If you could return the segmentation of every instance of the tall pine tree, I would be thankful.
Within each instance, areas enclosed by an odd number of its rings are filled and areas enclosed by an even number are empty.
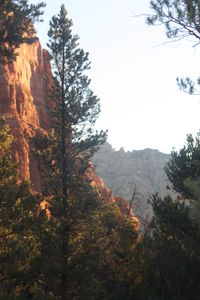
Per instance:
[[[88,158],[92,155],[96,147],[104,142],[106,138],[106,132],[102,131],[98,132],[94,130],[94,125],[100,111],[99,100],[93,93],[89,87],[90,81],[85,72],[90,68],[90,63],[88,59],[88,54],[78,47],[78,37],[72,34],[72,22],[67,16],[67,12],[63,4],[59,14],[53,17],[50,23],[49,38],[49,50],[52,61],[52,66],[54,78],[54,84],[51,95],[51,102],[52,128],[50,132],[47,136],[37,136],[33,142],[35,155],[39,161],[44,181],[44,188],[43,193],[46,198],[51,216],[48,227],[43,237],[43,245],[46,258],[51,261],[51,265],[46,261],[44,267],[46,274],[52,274],[45,282],[45,288],[49,296],[52,292],[52,299],[67,299],[73,296],[73,275],[74,266],[77,266],[77,257],[82,251],[82,246],[84,233],[87,229],[87,223],[91,214],[94,213],[99,206],[99,196],[90,185],[86,175],[86,171],[89,166]],[[51,272],[47,271],[49,267]]]

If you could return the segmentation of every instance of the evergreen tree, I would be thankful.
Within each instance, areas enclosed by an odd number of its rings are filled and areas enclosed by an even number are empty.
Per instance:
[[[37,135],[33,142],[33,151],[43,175],[43,196],[46,200],[47,206],[50,213],[50,219],[42,230],[41,239],[43,257],[40,286],[40,298],[47,299],[117,299],[123,298],[130,294],[129,284],[134,280],[135,285],[135,276],[129,275],[134,262],[131,258],[137,239],[137,235],[134,225],[129,218],[122,217],[121,213],[117,205],[101,207],[102,200],[98,192],[90,185],[90,175],[88,171],[90,164],[88,160],[98,144],[103,143],[107,133],[94,131],[94,125],[100,111],[99,100],[89,88],[90,81],[85,73],[90,66],[88,59],[88,54],[78,47],[78,36],[73,36],[71,31],[72,21],[67,18],[67,12],[62,5],[59,15],[53,18],[50,24],[49,38],[50,37],[49,45],[54,75],[54,84],[50,100],[52,119],[52,128],[49,134],[44,136]]]
[[[199,297],[200,287],[200,283],[198,279],[200,274],[200,257],[199,253],[200,239],[200,229],[199,224],[190,219],[190,208],[182,201],[178,200],[174,200],[169,196],[162,199],[155,195],[153,195],[151,201],[153,208],[154,215],[150,227],[150,233],[144,237],[142,243],[143,247],[141,252],[144,260],[141,285],[141,289],[143,289],[138,299],[152,299],[165,300],[170,299],[197,300]]]
[[[185,198],[192,198],[193,196],[190,189],[187,185],[187,179],[195,180],[199,178],[200,174],[200,141],[198,136],[194,139],[192,135],[187,135],[187,141],[184,147],[179,151],[175,151],[177,150],[172,151],[170,160],[165,167],[165,171],[167,176],[169,180],[172,184],[172,188],[177,192],[181,194]]]
[[[132,258],[138,235],[133,224],[130,219],[122,216],[118,206],[114,204],[112,205],[102,207],[93,214],[87,226],[87,230],[83,240],[84,244],[84,254],[87,253],[87,255],[82,257],[82,262],[80,265],[78,286],[80,287],[78,295],[78,299],[126,299],[126,297],[129,293],[130,285],[134,286],[133,276],[129,276],[132,265]],[[90,297],[86,297],[86,295],[90,295]]]
[[[90,65],[88,58],[88,54],[78,47],[78,37],[72,34],[72,21],[68,18],[64,5],[62,5],[58,16],[54,16],[50,22],[49,39],[49,47],[52,63],[54,78],[54,85],[52,91],[50,102],[52,117],[52,128],[50,132],[47,136],[36,136],[33,142],[34,153],[39,162],[39,165],[43,174],[44,186],[43,194],[46,199],[51,216],[49,224],[44,230],[44,234],[42,240],[43,249],[46,258],[43,265],[46,276],[44,280],[44,299],[66,299],[75,297],[73,293],[78,288],[73,278],[74,269],[81,265],[82,261],[79,264],[75,263],[81,255],[85,256],[87,252],[86,247],[83,247],[83,243],[88,227],[89,217],[93,215],[99,207],[100,200],[98,195],[91,186],[86,171],[89,166],[88,158],[92,155],[97,145],[104,143],[106,136],[106,132],[101,131],[100,133],[94,131],[94,125],[100,111],[99,100],[89,88],[90,81],[85,72],[89,69]],[[50,265],[47,260],[52,261]]]
[[[40,16],[44,13],[40,10],[45,6],[44,2],[40,2],[39,4],[35,5],[29,5],[27,0],[0,0],[0,53],[0,62],[7,63],[11,62],[15,59],[17,54],[16,49],[23,43],[31,43],[36,40],[35,31],[33,25],[34,22],[40,20]]]
[[[60,13],[57,17],[53,17],[50,23],[49,38],[49,48],[53,61],[53,69],[55,77],[55,86],[58,87],[54,90],[57,101],[55,114],[58,120],[54,120],[57,137],[60,143],[61,155],[60,160],[62,168],[62,186],[64,198],[66,197],[67,183],[67,172],[70,168],[70,161],[79,154],[89,154],[88,150],[105,141],[106,133],[102,132],[98,133],[93,131],[93,127],[100,111],[99,100],[89,88],[90,81],[84,72],[89,69],[90,63],[88,59],[88,54],[78,47],[78,37],[72,35],[71,26],[72,28],[72,21],[67,18],[67,13],[63,4],[61,8]]]
[[[181,195],[183,199],[190,200],[192,210],[191,213],[196,219],[200,219],[200,188],[199,184],[200,172],[200,140],[198,135],[195,139],[192,135],[187,135],[187,142],[185,146],[179,151],[173,151],[171,154],[171,158],[165,168],[165,171],[167,175],[169,180],[172,184],[172,188]]]
[[[25,181],[19,181],[17,174],[17,165],[13,163],[10,151],[10,147],[12,140],[9,128],[4,119],[2,119],[0,129],[0,287],[0,299],[29,299],[36,291],[37,282],[39,279],[39,260],[40,254],[39,239],[35,232],[38,231],[38,225],[36,219],[37,213],[39,209],[39,203],[36,197],[31,194],[30,188],[30,183]]]

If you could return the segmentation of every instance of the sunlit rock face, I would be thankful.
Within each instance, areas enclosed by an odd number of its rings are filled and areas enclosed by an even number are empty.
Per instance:
[[[37,130],[48,130],[49,122],[48,111],[47,107],[48,95],[52,81],[50,64],[47,51],[42,49],[39,41],[37,41],[31,45],[23,44],[19,49],[16,61],[8,65],[0,64],[0,113],[5,116],[11,128],[11,130],[14,136],[13,149],[13,153],[16,160],[19,164],[19,175],[26,179],[31,179],[36,190],[41,190],[41,182],[36,163],[31,157],[29,149],[28,136],[33,136]]]
[[[13,156],[19,164],[19,177],[27,180],[31,179],[33,186],[33,190],[37,191],[41,191],[42,187],[40,174],[37,166],[37,162],[31,157],[30,148],[30,137],[33,137],[38,131],[44,134],[48,132],[50,119],[48,107],[49,105],[49,95],[53,81],[52,80],[52,75],[48,52],[42,49],[39,41],[30,45],[24,43],[18,50],[18,56],[15,62],[8,65],[0,64],[0,115],[5,116],[11,128],[11,131],[14,137],[14,141],[12,147]],[[103,205],[109,205],[115,203],[116,201],[111,190],[105,187],[102,179],[96,175],[91,164],[87,175],[90,180],[92,186],[97,188],[103,199]],[[138,227],[139,223],[131,212],[130,217]],[[125,206],[120,204],[119,207],[125,216],[124,209]]]

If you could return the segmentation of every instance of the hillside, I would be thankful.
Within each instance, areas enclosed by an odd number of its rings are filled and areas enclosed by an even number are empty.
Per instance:
[[[167,178],[163,169],[165,165],[168,161],[170,156],[153,149],[136,150],[125,152],[122,147],[119,151],[115,151],[109,143],[105,143],[95,155],[92,160],[94,164],[97,175],[101,177],[109,188],[113,191],[115,196],[122,196],[130,200],[132,196],[135,186],[138,193],[137,200],[134,204],[134,211],[136,215],[142,215],[142,218],[146,216],[150,209],[147,204],[147,200],[152,193],[157,193],[162,196],[170,192],[165,188],[168,183]]]

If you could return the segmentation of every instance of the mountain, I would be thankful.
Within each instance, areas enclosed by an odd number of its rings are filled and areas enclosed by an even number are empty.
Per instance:
[[[123,148],[116,152],[109,143],[105,143],[93,157],[92,161],[95,166],[95,170],[98,176],[102,177],[105,183],[114,193],[115,197],[120,196],[130,200],[135,190],[136,195],[133,207],[135,214],[139,217],[146,218],[148,214],[151,214],[150,206],[147,204],[147,200],[152,193],[158,193],[161,197],[169,193],[166,187],[169,183],[165,174],[164,169],[165,164],[169,161],[170,155],[162,153],[157,150],[150,149],[136,150],[125,152]]]
[[[28,180],[32,181],[34,191],[39,192],[42,190],[42,182],[37,163],[31,155],[31,139],[36,133],[45,134],[48,132],[50,123],[49,106],[54,104],[49,101],[48,96],[53,82],[50,62],[48,52],[42,49],[39,40],[31,44],[23,44],[18,50],[18,54],[16,61],[8,65],[0,64],[0,115],[5,117],[10,126],[14,139],[12,146],[12,150],[13,158],[18,162],[19,168],[19,177]],[[129,204],[127,200],[120,198],[115,198],[111,190],[104,186],[104,181],[95,174],[92,164],[86,175],[90,178],[91,184],[95,187],[102,197],[104,205],[109,205],[115,203],[118,205],[123,215],[127,214],[129,210]],[[130,216],[138,229],[139,223],[131,211]]]

